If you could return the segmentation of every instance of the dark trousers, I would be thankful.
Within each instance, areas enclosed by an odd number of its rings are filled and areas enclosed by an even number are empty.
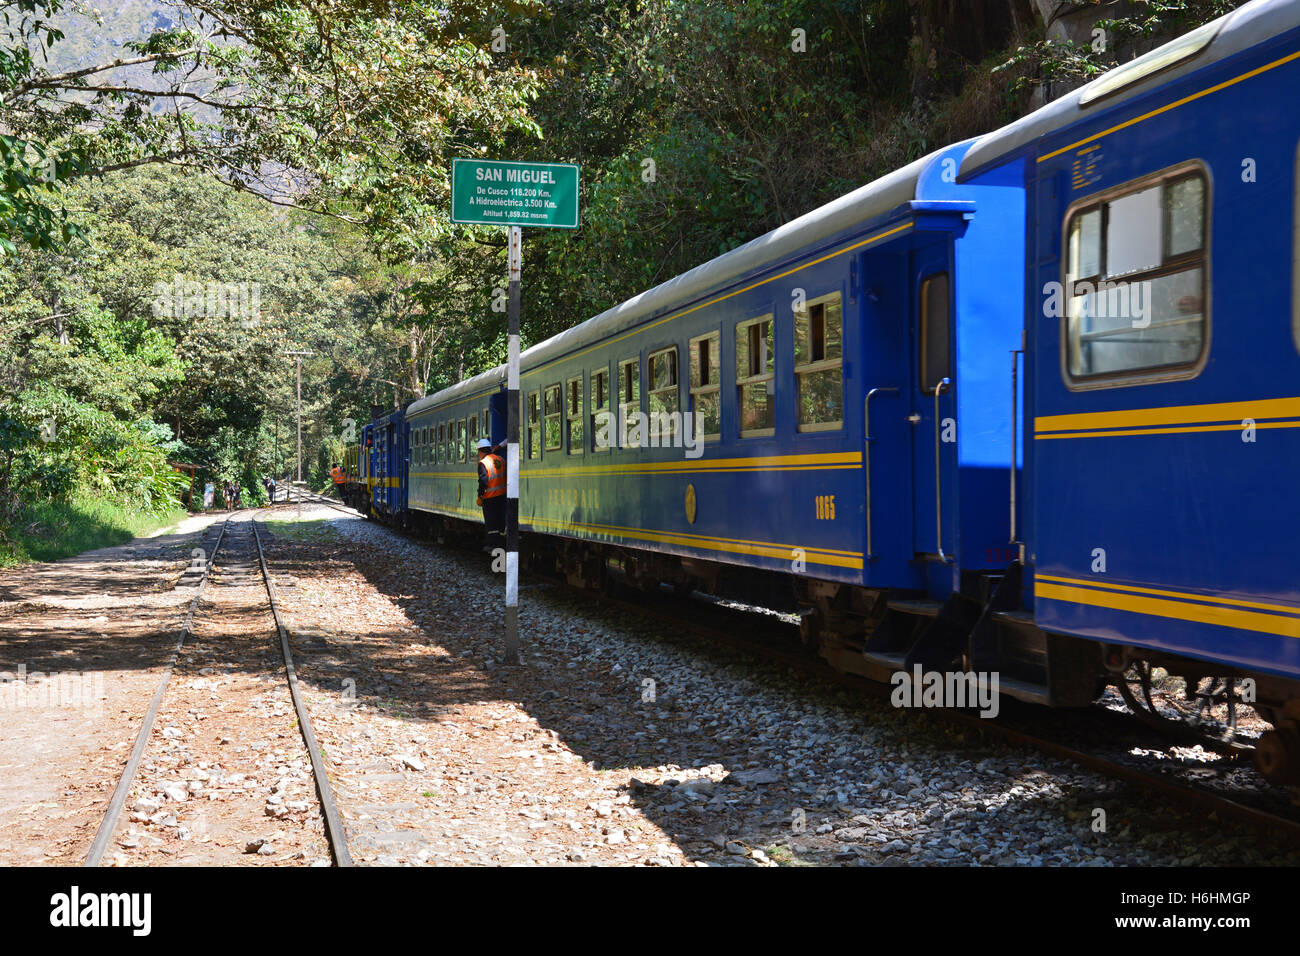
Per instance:
[[[490,498],[484,498],[482,507],[487,533],[487,544],[488,549],[499,548],[505,549],[505,540],[506,496],[502,495]]]

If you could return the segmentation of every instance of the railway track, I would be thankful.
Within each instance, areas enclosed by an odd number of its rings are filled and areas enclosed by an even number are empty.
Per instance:
[[[962,730],[1064,760],[1164,799],[1254,828],[1262,835],[1300,848],[1300,816],[1283,814],[1191,784],[1171,773],[1153,772],[1129,762],[1096,752],[1033,728],[1033,719],[984,718],[972,713],[949,709],[932,709],[930,715]],[[726,602],[684,600],[668,593],[649,595],[631,591],[627,597],[604,592],[597,598],[600,604],[668,623],[676,631],[786,666],[815,679],[881,699],[889,698],[890,686],[835,670],[826,662],[800,647],[797,626],[774,614],[762,615],[728,606]],[[1097,708],[1085,716],[1095,723],[1098,736],[1145,735],[1135,738],[1151,749],[1167,749],[1168,743],[1130,716]],[[323,505],[352,516],[359,513],[323,496],[295,489],[301,503]],[[591,592],[570,586],[561,578],[544,574],[545,583],[559,592],[591,600]],[[1042,724],[1042,709],[1034,709]]]
[[[141,763],[147,751],[160,708],[187,641],[194,635],[196,616],[200,615],[203,599],[215,575],[219,586],[251,587],[260,583],[266,593],[266,606],[275,622],[280,654],[301,735],[311,763],[316,792],[325,826],[325,834],[335,866],[352,866],[344,830],[319,745],[298,681],[287,632],[280,614],[273,577],[268,566],[257,525],[261,510],[248,509],[230,514],[221,525],[209,555],[196,554],[195,561],[182,577],[182,584],[196,587],[179,633],[111,797],[103,819],[84,861],[88,867],[99,866],[114,835]],[[187,576],[198,580],[185,581]]]

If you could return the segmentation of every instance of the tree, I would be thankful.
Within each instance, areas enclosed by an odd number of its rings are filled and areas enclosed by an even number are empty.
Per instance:
[[[0,43],[0,127],[9,137],[1,142],[0,224],[8,251],[18,239],[38,249],[67,239],[70,231],[56,198],[67,181],[154,163],[198,169],[235,188],[259,194],[270,202],[301,206],[365,225],[393,245],[415,247],[446,227],[447,157],[452,151],[486,151],[510,130],[537,131],[526,109],[537,79],[490,50],[492,23],[472,2],[413,0],[388,5],[357,0],[158,0],[167,16],[158,17],[145,38],[127,43],[112,56],[74,65],[57,59],[65,34],[53,21],[64,12],[64,0],[10,0],[0,4],[8,25]]]

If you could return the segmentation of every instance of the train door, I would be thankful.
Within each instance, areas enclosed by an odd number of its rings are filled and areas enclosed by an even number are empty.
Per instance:
[[[367,425],[364,430],[365,442],[364,452],[365,460],[364,479],[366,503],[369,510],[373,510],[374,478],[376,471],[377,448],[375,434],[376,430],[373,425]]]
[[[913,508],[914,552],[920,557],[950,561],[955,549],[953,536],[955,500],[952,495],[950,477],[956,452],[952,307],[953,295],[950,244],[939,243],[911,252],[909,277],[912,291],[912,369],[909,392],[913,442]]]
[[[395,511],[405,512],[407,507],[407,481],[409,473],[409,429],[404,418],[393,424],[394,440],[394,450],[392,474],[393,478],[389,501],[391,508]]]
[[[377,447],[374,498],[376,506],[383,507],[387,505],[387,479],[389,472],[389,454],[391,426],[386,422],[376,428],[376,443]]]

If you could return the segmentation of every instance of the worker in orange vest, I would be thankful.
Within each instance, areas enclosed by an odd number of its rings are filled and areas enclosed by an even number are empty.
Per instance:
[[[487,534],[487,540],[484,550],[491,552],[495,548],[504,547],[506,499],[506,475],[504,458],[500,453],[505,443],[493,447],[488,439],[480,439],[477,444],[478,458],[478,490],[477,503],[482,507]]]
[[[331,469],[330,473],[333,480],[336,485],[340,485],[344,483],[346,478],[345,474],[338,464],[335,464]]]

